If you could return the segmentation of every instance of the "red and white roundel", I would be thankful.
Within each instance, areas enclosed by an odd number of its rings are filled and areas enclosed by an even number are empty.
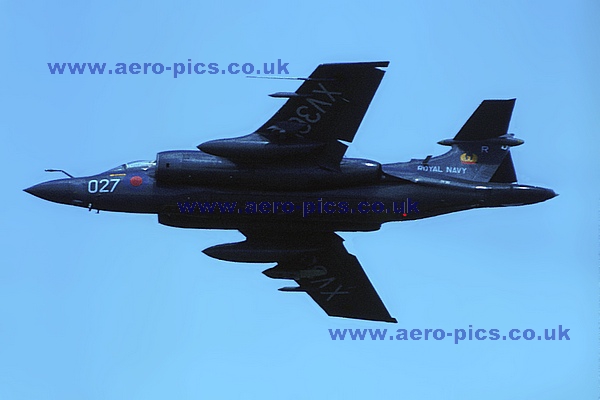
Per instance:
[[[139,176],[133,176],[130,180],[131,185],[135,187],[139,186],[143,183],[143,179]]]

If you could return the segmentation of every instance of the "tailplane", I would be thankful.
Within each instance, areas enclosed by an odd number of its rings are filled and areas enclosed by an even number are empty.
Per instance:
[[[412,160],[407,163],[388,164],[383,166],[383,170],[388,174],[405,179],[413,180],[417,177],[446,178],[480,182],[512,183],[517,181],[516,175],[510,152],[510,147],[523,144],[522,140],[514,138],[514,135],[507,133],[510,120],[516,99],[508,100],[484,100],[459,131],[453,139],[441,140],[438,144],[452,146],[447,153],[435,157],[429,156],[422,160]]]

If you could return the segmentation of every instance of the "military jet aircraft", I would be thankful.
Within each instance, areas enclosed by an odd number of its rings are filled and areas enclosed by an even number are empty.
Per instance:
[[[197,150],[169,151],[158,153],[156,160],[127,163],[94,176],[53,180],[30,187],[26,192],[50,201],[92,209],[121,212],[157,214],[159,223],[172,227],[239,230],[247,239],[238,243],[216,245],[203,251],[210,257],[233,262],[277,263],[262,273],[271,278],[294,280],[298,285],[279,289],[288,292],[305,292],[330,316],[390,322],[397,322],[389,313],[356,258],[344,249],[339,231],[376,231],[384,222],[414,220],[473,208],[511,206],[542,202],[557,195],[550,189],[518,184],[509,148],[524,143],[507,132],[515,100],[484,100],[455,136],[438,142],[451,148],[445,154],[383,165],[373,160],[344,158],[346,143],[351,142],[384,75],[388,62],[322,64],[293,92],[278,92],[270,96],[288,100],[267,122],[251,134],[237,138],[213,140],[199,145]]]

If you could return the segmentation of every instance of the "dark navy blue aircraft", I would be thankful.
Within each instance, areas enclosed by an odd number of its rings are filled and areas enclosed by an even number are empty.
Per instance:
[[[155,161],[128,163],[94,176],[54,180],[29,187],[26,192],[49,201],[99,210],[157,214],[159,223],[173,227],[238,230],[247,238],[243,242],[219,245],[203,250],[206,255],[222,260],[238,262],[277,263],[262,273],[271,278],[295,280],[298,285],[279,289],[291,292],[305,292],[330,316],[394,322],[356,258],[347,252],[337,231],[376,231],[386,222],[412,220],[481,207],[514,206],[542,202],[557,195],[550,189],[518,184],[509,148],[524,143],[507,132],[515,100],[484,100],[454,138],[438,142],[451,148],[443,155],[384,165],[372,160],[343,158],[348,142],[352,141],[384,74],[388,62],[321,64],[295,92],[278,92],[270,96],[288,100],[267,122],[251,134],[237,138],[208,141],[198,146],[198,150],[160,152]]]

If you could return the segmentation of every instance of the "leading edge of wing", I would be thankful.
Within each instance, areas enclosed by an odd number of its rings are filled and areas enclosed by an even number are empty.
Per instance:
[[[262,272],[267,276],[276,279],[290,279],[295,281],[299,286],[280,288],[286,292],[305,292],[330,316],[396,323],[398,321],[390,315],[378,294],[355,256],[347,252],[343,244],[343,239],[336,234],[332,232],[311,235],[309,239],[298,239],[297,235],[286,233],[280,233],[276,240],[284,251],[279,255],[278,264]],[[252,233],[242,232],[247,236],[249,241],[254,239]]]

